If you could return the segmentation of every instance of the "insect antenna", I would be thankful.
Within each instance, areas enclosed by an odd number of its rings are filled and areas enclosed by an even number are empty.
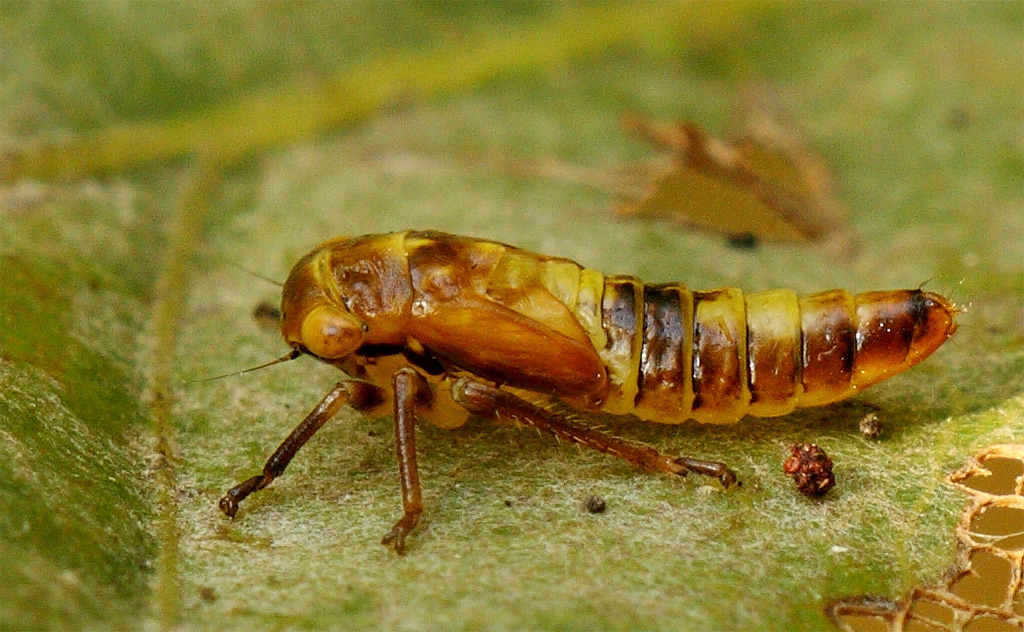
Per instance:
[[[212,381],[229,377],[232,377],[256,371],[281,363],[293,360],[299,357],[303,353],[298,349],[292,349],[288,354],[260,365],[233,372],[211,377],[187,380],[183,383],[189,384]]]
[[[283,283],[275,280],[250,269],[243,265],[235,261],[229,261],[229,263],[243,271],[255,277],[268,282],[279,287],[283,287]]]

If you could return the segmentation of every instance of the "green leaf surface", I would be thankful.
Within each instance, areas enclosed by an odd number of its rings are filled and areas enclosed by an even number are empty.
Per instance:
[[[0,424],[0,629],[600,629],[817,630],[827,628],[821,608],[830,599],[865,593],[895,596],[938,577],[953,560],[953,525],[965,500],[941,480],[981,446],[1024,441],[1024,144],[1020,104],[1024,95],[1024,4],[747,4],[5,3],[0,11],[0,172]],[[377,543],[401,511],[390,420],[344,411],[309,443],[280,480],[245,502],[235,521],[220,515],[216,502],[226,489],[250,474],[342,374],[308,359],[213,382],[186,382],[259,364],[286,351],[278,333],[252,317],[258,302],[276,302],[278,290],[238,266],[281,280],[301,254],[329,236],[428,228],[496,239],[614,273],[713,287],[870,290],[921,285],[951,296],[964,308],[956,337],[924,364],[843,404],[724,427],[661,426],[601,418],[610,430],[671,452],[728,461],[744,486],[724,493],[705,479],[669,479],[520,430],[477,420],[454,432],[423,425],[417,434],[427,514],[401,559]],[[818,250],[776,244],[738,251],[720,237],[611,216],[612,197],[571,178],[523,177],[518,165],[557,164],[576,174],[630,166],[650,154],[616,127],[627,109],[658,118],[686,118],[725,134],[738,94],[748,82],[770,82],[830,167],[862,241],[859,256],[843,263]],[[803,498],[780,472],[787,445],[814,440],[836,461],[837,487],[821,501]],[[875,411],[886,429],[879,441],[861,437],[856,424]],[[590,515],[582,507],[589,494],[604,497],[608,511]]]

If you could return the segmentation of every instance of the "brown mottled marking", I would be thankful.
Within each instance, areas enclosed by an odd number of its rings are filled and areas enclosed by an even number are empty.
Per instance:
[[[605,279],[602,307],[602,324],[607,342],[605,348],[600,351],[609,379],[609,387],[603,398],[603,410],[615,413],[624,413],[633,410],[637,389],[639,365],[643,340],[643,318],[641,310],[643,299],[642,285],[637,279],[626,276],[610,276]]]
[[[694,292],[693,353],[692,372],[694,398],[691,412],[697,420],[706,423],[715,423],[739,418],[745,413],[749,399],[749,392],[746,380],[746,357],[747,353],[745,308],[741,291],[731,288],[723,288],[709,292]]]
[[[802,366],[803,406],[820,405],[834,401],[849,394],[855,351],[855,334],[856,330],[853,295],[843,290],[834,290],[800,298],[802,341]]]
[[[693,317],[693,297],[690,291],[679,285],[655,285],[644,287],[643,342],[641,350],[638,388],[635,403],[637,413],[664,416],[677,415],[679,410],[691,410],[693,396],[691,379],[692,373],[693,329],[690,325]]]
[[[794,410],[803,391],[802,374],[803,361],[802,326],[800,315],[800,303],[796,294],[788,290],[772,290],[746,295],[748,370],[748,384],[751,395],[749,414],[764,417],[783,415]]]

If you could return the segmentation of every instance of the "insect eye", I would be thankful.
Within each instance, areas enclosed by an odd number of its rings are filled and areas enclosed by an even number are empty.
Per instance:
[[[327,359],[341,358],[354,352],[362,343],[364,330],[360,323],[348,313],[335,307],[322,305],[311,310],[304,318],[301,329],[302,345],[316,356]]]

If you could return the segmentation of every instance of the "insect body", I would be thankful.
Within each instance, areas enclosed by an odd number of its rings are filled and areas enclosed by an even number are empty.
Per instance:
[[[651,448],[574,425],[566,415],[523,398],[552,397],[583,411],[629,413],[654,422],[677,423],[692,418],[702,423],[732,423],[745,415],[774,416],[847,398],[867,386],[905,370],[924,359],[953,334],[955,309],[941,295],[915,290],[853,294],[836,290],[800,297],[785,289],[748,294],[729,288],[697,293],[680,284],[646,285],[630,276],[606,276],[566,259],[543,256],[496,242],[432,232],[406,232],[331,240],[321,245],[297,262],[283,288],[281,329],[294,357],[306,353],[341,369],[354,379],[339,383],[271,456],[262,473],[231,489],[220,502],[222,510],[233,517],[239,501],[280,475],[301,445],[345,403],[364,411],[380,410],[392,402],[405,512],[384,541],[402,553],[406,534],[417,524],[422,508],[416,463],[414,425],[418,415],[446,428],[461,425],[469,413],[503,417],[626,459],[647,468],[683,475],[691,471],[717,477],[727,488],[736,478],[723,463],[666,455]]]

